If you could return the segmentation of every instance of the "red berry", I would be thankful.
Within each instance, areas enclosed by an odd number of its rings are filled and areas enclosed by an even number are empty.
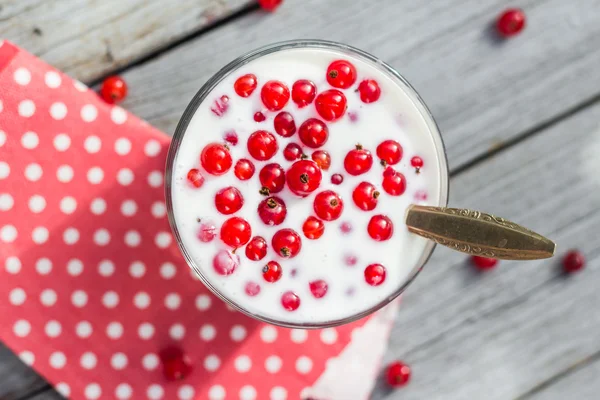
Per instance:
[[[338,185],[342,183],[344,179],[342,175],[340,174],[333,174],[331,178],[331,182],[336,185]]]
[[[362,148],[361,144],[357,144],[355,149],[348,152],[344,160],[344,166],[347,172],[352,175],[355,176],[365,173],[371,169],[373,163],[373,159],[371,153],[367,150]]]
[[[343,234],[347,234],[351,232],[352,230],[352,224],[349,222],[344,222],[340,225],[340,229]]]
[[[395,175],[396,174],[396,170],[390,166],[387,166],[383,173],[383,177],[391,177]]]
[[[284,108],[288,101],[289,101],[290,95],[289,89],[287,87],[284,83],[277,81],[268,81],[262,88],[261,93],[261,97],[262,101],[267,108],[271,111],[278,111]]]
[[[291,258],[295,257],[300,251],[302,245],[300,236],[292,229],[282,229],[275,233],[272,239],[272,247],[276,253],[282,257]]]
[[[246,247],[245,252],[247,258],[253,261],[258,261],[262,259],[266,256],[267,252],[267,242],[263,237],[257,236],[250,241]]]
[[[303,225],[303,232],[306,238],[313,240],[320,238],[324,232],[324,223],[319,219],[315,217],[311,216],[306,219]]]
[[[238,141],[238,136],[236,132],[234,131],[227,131],[224,136],[224,140],[229,144],[233,146],[237,145]]]
[[[250,179],[254,175],[255,169],[254,164],[249,160],[245,159],[241,159],[236,162],[234,169],[234,173],[237,178],[244,181]]]
[[[288,143],[284,149],[283,154],[285,159],[289,161],[295,161],[301,158],[303,154],[302,148],[297,144],[295,143]]]
[[[244,203],[244,199],[242,195],[238,189],[234,187],[227,187],[217,192],[215,196],[215,206],[219,212],[225,215],[233,214],[241,209]]]
[[[471,259],[474,265],[480,270],[487,270],[492,269],[497,265],[498,261],[497,259],[478,256],[472,256]]]
[[[331,190],[327,190],[316,194],[314,201],[314,210],[317,216],[322,219],[326,221],[331,221],[335,220],[340,217],[344,207],[342,199],[340,198],[338,194]]]
[[[259,284],[258,284],[254,282],[247,282],[245,286],[245,291],[248,296],[253,297],[259,294],[261,289]]]
[[[250,96],[254,91],[257,87],[258,83],[257,78],[254,74],[246,74],[237,79],[234,84],[234,89],[237,94],[241,97],[245,98]]]
[[[275,261],[269,261],[262,269],[263,278],[268,282],[272,283],[277,281],[281,278],[282,274],[282,268],[280,264]]]
[[[267,225],[271,226],[276,225],[280,225],[284,221],[287,214],[287,209],[285,204],[283,200],[277,197],[270,197],[260,202],[257,210],[260,218]]]
[[[172,381],[180,380],[188,376],[193,369],[191,362],[188,356],[186,356],[180,348],[170,347],[159,352],[163,370],[163,374],[167,380]]]
[[[400,387],[405,386],[409,382],[411,375],[411,370],[409,366],[400,361],[396,361],[387,366],[386,373],[386,380],[388,385],[392,387]]]
[[[258,130],[251,134],[248,140],[247,144],[247,148],[251,156],[257,160],[262,161],[268,160],[274,156],[278,149],[278,145],[275,136],[269,132],[262,130]]]
[[[345,60],[337,60],[330,64],[327,70],[327,80],[330,85],[336,88],[345,89],[349,88],[356,82],[357,76],[356,68],[349,62]]]
[[[403,174],[399,172],[395,172],[395,174],[390,174],[387,176],[384,175],[382,186],[385,192],[391,195],[396,196],[400,196],[405,192],[406,188],[406,180]]]
[[[374,215],[370,220],[368,224],[367,230],[370,237],[377,241],[384,241],[390,239],[393,233],[393,224],[391,220],[387,216],[381,215]]]
[[[121,77],[117,76],[110,76],[104,80],[101,89],[100,93],[105,102],[111,104],[115,104],[119,103],[126,97],[128,90],[127,84]]]
[[[232,217],[225,221],[221,227],[220,236],[222,241],[229,246],[236,248],[245,245],[251,239],[252,230],[249,223],[243,219],[238,217]]]
[[[312,160],[323,170],[328,170],[331,164],[331,158],[328,152],[327,152],[323,150],[316,150],[311,156]]]
[[[418,173],[423,166],[423,162],[422,158],[418,156],[415,156],[411,158],[411,166],[414,167]]]
[[[585,258],[583,254],[577,250],[570,250],[563,259],[563,268],[565,272],[570,273],[576,272],[584,268],[585,264]]]
[[[222,249],[217,253],[213,259],[213,267],[215,271],[220,275],[224,275],[224,276],[232,274],[239,265],[240,263],[239,256],[235,254],[230,251]]]
[[[371,264],[365,268],[364,273],[365,280],[369,285],[373,286],[377,286],[383,283],[385,279],[386,275],[386,271],[385,267],[380,264]]]
[[[217,234],[215,225],[211,222],[203,222],[200,226],[197,236],[199,240],[206,243],[206,242],[210,242],[215,238]]]
[[[376,190],[375,186],[370,183],[366,182],[362,182],[353,190],[353,198],[354,202],[361,210],[368,211],[372,210],[376,207],[378,199],[380,193]]]
[[[505,37],[509,37],[517,34],[522,31],[525,26],[526,18],[524,12],[520,9],[507,9],[502,13],[498,19],[497,24],[497,29],[500,34]]]
[[[293,163],[286,173],[286,181],[289,188],[293,193],[304,198],[319,187],[322,179],[321,171],[316,163],[310,160],[300,160]]]
[[[223,116],[227,111],[229,107],[229,97],[225,95],[224,95],[219,98],[215,100],[211,109],[212,112],[219,117]]]
[[[307,80],[298,80],[293,84],[292,89],[292,100],[301,108],[313,102],[316,95],[316,88],[315,84],[311,81]]]
[[[315,298],[321,298],[325,296],[327,292],[328,288],[328,284],[323,280],[317,280],[309,283],[309,287],[311,292]]]
[[[368,104],[376,101],[380,98],[381,90],[378,84],[375,80],[364,80],[359,84],[358,90],[360,97],[361,101]]]
[[[286,112],[280,112],[274,119],[274,128],[276,132],[283,137],[289,137],[293,135],[296,131],[296,127],[294,119],[290,113]]]
[[[265,121],[266,117],[265,116],[262,112],[258,111],[260,112],[256,112],[253,117],[256,122],[261,122]]]
[[[300,299],[298,295],[291,291],[284,292],[281,298],[281,303],[284,308],[288,311],[293,311],[297,309],[300,305]]]
[[[191,169],[188,171],[187,178],[188,182],[194,187],[196,188],[200,188],[203,184],[205,180],[201,173],[198,169]]]
[[[357,264],[358,260],[358,259],[356,256],[352,255],[346,255],[344,258],[345,263],[349,266],[353,266]]]
[[[398,163],[401,159],[403,154],[403,150],[401,145],[397,141],[393,140],[386,140],[378,145],[376,151],[378,158],[385,164],[393,165]]]
[[[263,10],[271,12],[273,11],[280,6],[283,1],[284,0],[258,0],[259,5],[260,5]]]
[[[271,163],[264,166],[259,173],[259,177],[262,187],[267,189],[271,193],[277,193],[284,189],[285,183],[285,171],[279,164],[275,163]]]
[[[346,111],[347,107],[347,101],[345,95],[340,91],[336,89],[330,89],[319,94],[316,99],[315,102],[316,109],[319,115],[326,121],[334,121],[342,117]]]
[[[203,167],[209,174],[216,175],[222,175],[228,171],[232,164],[232,159],[228,149],[223,144],[217,143],[211,143],[206,146],[201,153],[200,160]]]
[[[299,137],[303,144],[309,147],[313,148],[317,148],[325,144],[328,138],[329,131],[325,123],[318,119],[314,118],[310,118],[301,125],[299,129]]]

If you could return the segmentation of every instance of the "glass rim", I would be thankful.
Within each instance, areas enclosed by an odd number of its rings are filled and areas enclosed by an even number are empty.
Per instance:
[[[353,322],[369,315],[382,308],[396,298],[411,284],[430,258],[436,245],[432,240],[427,243],[420,258],[404,283],[390,295],[371,308],[344,318],[320,323],[294,323],[282,321],[251,312],[240,305],[234,302],[216,288],[202,272],[184,245],[176,223],[173,210],[172,189],[173,167],[182,141],[188,126],[199,106],[219,83],[231,73],[249,62],[266,55],[284,50],[296,48],[308,48],[331,49],[348,53],[363,60],[374,64],[388,74],[409,94],[429,129],[434,143],[440,169],[439,196],[437,206],[447,206],[449,191],[449,173],[445,146],[438,126],[433,116],[418,93],[402,75],[389,65],[371,54],[351,46],[337,42],[313,39],[302,39],[278,42],[255,49],[237,58],[226,65],[211,77],[196,93],[186,108],[175,130],[166,159],[165,186],[165,196],[168,220],[178,246],[188,265],[192,269],[203,284],[216,296],[230,306],[250,317],[274,325],[288,328],[317,329],[337,326]]]

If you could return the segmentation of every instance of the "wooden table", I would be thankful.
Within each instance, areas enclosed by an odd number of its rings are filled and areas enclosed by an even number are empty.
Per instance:
[[[573,277],[560,275],[559,259],[530,263],[504,262],[491,273],[477,274],[466,262],[466,257],[439,248],[418,280],[406,294],[393,331],[386,361],[400,358],[412,364],[415,378],[407,388],[391,392],[378,383],[373,399],[596,399],[600,390],[600,238],[600,156],[600,0],[521,0],[514,2],[526,10],[529,25],[520,36],[500,41],[490,29],[495,17],[505,6],[505,0],[433,0],[425,3],[409,0],[289,0],[273,15],[261,12],[253,0],[172,0],[167,7],[165,0],[0,0],[0,34],[84,82],[94,86],[110,73],[121,73],[130,85],[130,94],[123,106],[166,132],[172,132],[187,103],[204,82],[223,65],[245,51],[270,42],[295,38],[320,38],[349,43],[387,60],[417,88],[435,115],[444,135],[451,171],[451,205],[482,208],[524,224],[557,240],[560,254],[570,247],[579,247],[588,257],[587,269]],[[60,398],[47,383],[4,347],[0,351],[0,400]]]

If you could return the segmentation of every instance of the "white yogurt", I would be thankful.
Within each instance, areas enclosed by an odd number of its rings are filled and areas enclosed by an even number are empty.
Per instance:
[[[427,248],[427,241],[407,231],[404,221],[406,208],[412,203],[439,205],[445,201],[446,167],[433,138],[438,133],[430,117],[424,113],[412,91],[378,65],[368,60],[330,49],[318,48],[297,48],[281,50],[255,59],[228,74],[208,95],[197,109],[186,130],[175,158],[172,177],[172,199],[174,220],[184,248],[212,288],[250,314],[285,324],[319,325],[337,322],[372,309],[393,297],[419,267]],[[287,170],[292,163],[283,158],[283,150],[289,141],[301,144],[297,133],[288,139],[277,135],[273,128],[273,119],[278,112],[268,112],[260,100],[260,88],[268,80],[280,80],[290,88],[297,79],[308,79],[316,84],[318,93],[331,88],[325,79],[328,64],[337,59],[349,60],[356,68],[359,76],[352,88],[343,91],[347,97],[348,109],[346,115],[339,120],[329,123],[329,139],[323,148],[331,154],[331,168],[324,172],[321,186],[308,197],[301,199],[293,195],[287,187],[276,195],[285,201],[288,210],[286,220],[280,226],[266,226],[258,216],[257,206],[264,197],[259,194],[260,185],[258,173],[264,164],[277,162]],[[236,251],[240,258],[240,264],[232,275],[220,276],[213,270],[213,258],[218,251],[227,248],[218,235],[222,223],[233,215],[220,215],[213,204],[216,191],[229,186],[240,189],[245,201],[244,206],[234,215],[246,219],[252,227],[252,236],[263,236],[269,245],[267,256],[260,261],[249,261],[242,247]],[[202,150],[208,143],[223,142],[224,133],[234,130],[238,134],[239,144],[229,147],[234,164],[240,158],[252,159],[247,152],[246,142],[250,134],[259,129],[272,132],[278,140],[280,151],[269,161],[253,161],[257,171],[249,181],[239,181],[231,168],[225,175],[214,177],[202,170],[199,159]],[[318,240],[309,240],[302,234],[302,226],[307,217],[313,215],[313,198],[320,191],[329,189],[337,192],[344,200],[344,211],[339,219],[325,223],[325,233]],[[393,167],[406,176],[407,188],[404,194],[396,197],[388,195],[381,187],[383,167],[378,164],[376,146],[386,139],[394,139],[403,146],[403,159]],[[292,228],[302,237],[302,249],[295,258],[283,259],[271,247],[271,239],[274,233],[283,228]],[[370,171],[360,176],[352,176],[344,170],[343,161],[345,156],[358,142],[373,153],[374,163]],[[375,211],[362,211],[352,201],[352,190],[362,181],[372,182],[381,193]],[[385,214],[394,222],[394,234],[389,240],[380,242],[371,239],[367,232],[367,224],[374,214]],[[374,79],[379,83],[382,93],[379,101],[365,105],[354,90],[363,79]],[[258,77],[258,87],[248,99],[238,96],[233,89],[235,80],[248,72]],[[313,104],[300,109],[291,99],[283,110],[292,113],[298,128],[307,118],[319,117]],[[365,282],[364,268],[374,262],[386,267],[386,279],[380,286],[371,286]],[[262,276],[262,268],[270,259],[279,262],[283,269],[283,277],[275,283],[267,283]],[[197,236],[199,226],[198,219],[215,222],[218,236],[209,243],[201,242]],[[301,299],[300,308],[288,312],[281,304],[281,295],[288,291],[294,291]],[[190,168],[199,168],[206,180],[200,189],[192,188],[185,179]],[[327,295],[318,299],[310,293],[309,282],[324,279],[328,285]],[[210,110],[216,100],[223,95],[229,96],[229,109],[220,117]],[[248,296],[244,289],[248,281],[259,283],[262,291],[255,297]],[[424,166],[418,175],[409,163],[414,154],[424,159]],[[345,181],[340,185],[332,184],[330,178],[335,173],[343,174]],[[259,123],[254,121],[253,114],[261,110],[268,119]],[[349,267],[344,259],[350,255],[357,257],[357,264]],[[344,234],[340,228],[343,223],[350,223],[353,231]],[[302,146],[307,155],[315,150]]]

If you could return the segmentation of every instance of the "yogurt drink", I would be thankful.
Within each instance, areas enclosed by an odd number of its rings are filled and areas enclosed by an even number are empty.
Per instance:
[[[439,131],[417,93],[387,65],[356,49],[330,42],[296,41],[266,47],[234,61],[210,80],[193,99],[179,124],[169,154],[167,169],[167,201],[171,225],[186,260],[212,291],[238,309],[261,320],[285,326],[322,327],[349,322],[378,309],[399,294],[416,275],[433,249],[433,244],[408,232],[404,220],[407,207],[412,203],[444,206],[447,199],[447,166]]]

